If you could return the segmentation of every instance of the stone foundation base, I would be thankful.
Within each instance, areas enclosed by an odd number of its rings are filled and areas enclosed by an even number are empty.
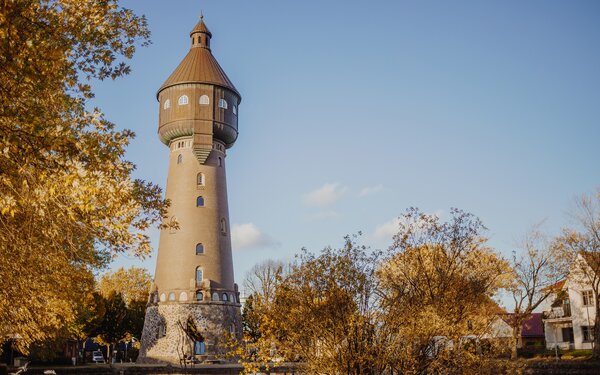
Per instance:
[[[240,308],[238,304],[218,303],[174,303],[162,304],[150,305],[147,309],[141,341],[140,352],[137,363],[165,363],[180,364],[181,359],[194,355],[194,342],[188,337],[180,326],[179,321],[184,328],[190,315],[204,338],[204,354],[195,355],[199,361],[206,360],[225,359],[225,349],[226,334],[231,333],[238,339],[241,335],[241,323]]]

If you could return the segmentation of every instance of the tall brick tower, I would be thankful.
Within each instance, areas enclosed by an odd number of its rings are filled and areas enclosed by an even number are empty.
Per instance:
[[[167,362],[178,363],[181,358],[193,355],[201,359],[219,356],[225,332],[237,334],[241,331],[239,293],[234,281],[225,169],[226,150],[233,146],[238,136],[238,108],[241,96],[211,53],[210,44],[212,35],[202,18],[190,33],[190,50],[175,70],[159,89],[157,95],[159,103],[159,138],[170,150],[166,198],[172,202],[169,210],[170,220],[178,223],[179,229],[165,229],[161,230],[155,278],[151,288],[142,337],[139,362]],[[199,339],[192,339],[184,332],[190,318],[200,333]]]

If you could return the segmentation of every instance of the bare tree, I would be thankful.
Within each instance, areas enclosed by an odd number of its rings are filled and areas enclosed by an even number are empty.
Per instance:
[[[549,245],[547,237],[540,232],[538,224],[525,235],[520,244],[519,252],[513,252],[510,262],[512,270],[513,281],[508,289],[514,300],[514,309],[509,321],[512,329],[511,358],[517,359],[517,350],[522,333],[522,323],[530,318],[533,311],[555,291],[550,287],[565,277],[568,271],[568,260],[561,253]]]

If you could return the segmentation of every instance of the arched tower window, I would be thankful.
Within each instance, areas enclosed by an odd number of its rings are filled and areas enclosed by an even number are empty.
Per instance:
[[[196,270],[196,284],[199,285],[202,283],[203,277],[203,271],[201,267],[197,267]]]
[[[196,301],[203,301],[203,296],[204,298],[203,292],[201,290],[197,290],[196,293]]]
[[[198,173],[197,176],[197,185],[200,186],[204,186],[205,184],[205,177],[203,173]]]
[[[218,157],[218,166],[221,167],[222,165],[222,158],[220,157]]]
[[[228,301],[229,299],[227,293],[223,293],[222,296],[222,301]]]
[[[212,301],[219,301],[219,296],[217,292],[214,292],[212,295]]]
[[[210,102],[209,97],[206,95],[202,95],[199,100],[199,104],[204,105],[208,105]]]
[[[170,292],[169,295],[169,296],[168,300],[171,301],[175,301],[175,294],[174,292]]]
[[[204,198],[202,196],[198,196],[197,198],[196,205],[198,207],[203,207],[204,205]]]
[[[178,105],[187,105],[189,101],[189,100],[187,95],[183,95],[179,97],[178,101]]]
[[[227,224],[225,218],[222,218],[220,222],[220,230],[222,235],[226,235],[227,233]]]
[[[183,158],[182,154],[179,154],[177,158],[177,164],[181,164],[183,160]]]
[[[197,256],[199,254],[204,254],[204,245],[202,243],[198,243],[196,246],[196,252]]]
[[[224,99],[219,99],[219,107],[225,109],[229,108],[228,107],[228,104],[226,100]]]
[[[234,115],[237,115],[237,106],[235,105],[233,105],[233,111]]]
[[[165,109],[165,110],[169,108],[170,108],[170,100],[168,99],[166,99],[163,104],[163,109]]]

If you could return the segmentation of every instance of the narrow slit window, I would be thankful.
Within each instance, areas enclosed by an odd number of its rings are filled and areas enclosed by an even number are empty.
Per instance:
[[[225,219],[223,217],[220,222],[220,228],[221,234],[226,235],[227,233],[227,224]]]
[[[200,285],[202,283],[203,277],[203,271],[201,267],[197,267],[196,270],[196,281],[197,285]]]
[[[182,154],[179,154],[177,158],[177,164],[181,164],[183,160],[183,158]]]
[[[198,173],[197,178],[197,185],[200,186],[204,186],[205,184],[205,177],[203,173]]]

